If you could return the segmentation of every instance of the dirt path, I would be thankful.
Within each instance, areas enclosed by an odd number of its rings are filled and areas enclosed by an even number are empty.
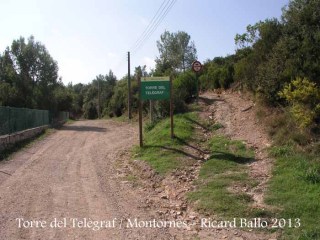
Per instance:
[[[194,164],[181,170],[176,170],[165,176],[160,177],[154,173],[150,167],[142,161],[136,160],[130,163],[124,174],[131,176],[140,176],[137,189],[145,195],[146,207],[156,210],[157,215],[156,219],[165,217],[166,219],[178,221],[180,220],[188,223],[188,227],[183,229],[170,229],[171,235],[178,239],[213,239],[220,240],[224,239],[235,240],[273,240],[278,238],[278,232],[272,233],[253,231],[249,231],[238,228],[210,228],[200,227],[201,219],[208,219],[208,215],[199,213],[193,208],[193,204],[189,204],[186,194],[195,188],[193,182],[197,179],[202,163],[206,161],[206,157],[211,155],[206,154],[207,149],[203,148],[204,146],[196,142],[189,142],[183,150],[186,154],[185,160],[189,159],[195,161]],[[256,157],[256,161],[249,164],[249,175],[259,181],[259,185],[248,192],[247,189],[237,189],[237,191],[245,191],[254,197],[254,207],[262,208],[266,207],[263,202],[266,185],[270,175],[271,161],[267,156],[265,149],[270,143],[268,137],[261,125],[257,122],[254,110],[254,106],[253,102],[242,99],[241,96],[234,94],[227,94],[219,95],[212,93],[207,93],[199,100],[202,107],[201,117],[212,122],[218,122],[223,124],[225,127],[219,130],[221,134],[229,135],[232,139],[237,139],[243,141],[248,145],[255,148]],[[199,124],[195,124],[197,139],[201,142],[205,142],[211,137],[211,133]],[[219,216],[209,216],[213,219],[219,219]]]
[[[225,127],[219,130],[220,131],[233,139],[244,141],[249,147],[253,147],[255,150],[255,161],[249,164],[249,173],[251,177],[259,181],[259,185],[251,190],[249,193],[253,198],[255,207],[266,207],[263,201],[267,183],[270,177],[272,162],[268,157],[266,150],[266,148],[270,146],[271,142],[262,124],[258,122],[254,109],[255,109],[255,104],[250,100],[245,99],[236,93],[229,93],[225,92],[221,94],[216,94],[208,92],[202,95],[202,96],[207,102],[206,110],[202,113],[204,118],[211,119],[218,123],[220,123]]]
[[[15,239],[170,239],[171,237],[166,229],[148,228],[126,228],[126,221],[120,226],[121,219],[152,219],[152,213],[148,212],[140,207],[144,196],[135,195],[135,192],[118,179],[116,167],[118,157],[136,141],[136,128],[128,124],[102,120],[100,121],[79,121],[74,124],[65,126],[60,130],[34,145],[15,154],[10,161],[1,161],[0,166],[1,174],[0,197],[0,239],[10,240]],[[22,218],[29,221],[33,220],[46,221],[46,224],[25,228],[22,224],[20,229],[18,218]],[[99,230],[94,230],[90,220],[107,221],[102,223],[104,227]],[[56,219],[62,222],[61,228],[49,226]],[[82,222],[85,217],[87,221],[85,227]],[[29,226],[30,222],[25,222],[25,226]]]
[[[0,161],[0,239],[148,239],[268,239],[274,236],[234,229],[199,229],[198,225],[191,224],[199,221],[202,216],[194,211],[187,203],[185,194],[193,188],[193,180],[197,178],[201,162],[200,160],[188,170],[174,172],[165,178],[160,178],[142,161],[131,161],[128,152],[132,145],[137,143],[137,128],[131,124],[100,120],[98,121],[79,121],[74,124],[66,126],[33,145],[14,154],[11,161]],[[239,95],[225,93],[221,95],[205,93],[200,102],[205,105],[201,116],[223,124],[225,128],[218,130],[232,138],[244,141],[255,149],[257,160],[249,164],[249,174],[261,183],[250,192],[257,207],[264,207],[263,200],[267,182],[270,176],[271,162],[264,149],[271,144],[261,125],[256,120],[253,102],[242,99]],[[149,221],[154,219],[158,221],[187,221],[191,225],[184,229],[144,227],[128,227],[126,219],[136,220]],[[20,227],[17,219],[46,221],[47,226]],[[137,177],[141,175],[145,183],[134,187],[132,181],[127,181],[129,177]],[[187,147],[185,151],[202,159],[205,155]],[[91,220],[97,221],[104,226],[95,231]],[[56,219],[62,222],[60,227],[51,227],[50,223]],[[83,222],[85,218],[87,222],[85,226]]]

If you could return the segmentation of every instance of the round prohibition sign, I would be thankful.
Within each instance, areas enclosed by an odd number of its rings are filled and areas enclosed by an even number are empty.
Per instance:
[[[202,70],[202,64],[198,61],[194,61],[192,64],[192,69],[194,72],[198,72]]]

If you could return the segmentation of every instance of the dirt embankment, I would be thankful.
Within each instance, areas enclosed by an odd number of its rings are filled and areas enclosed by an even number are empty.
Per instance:
[[[249,164],[249,173],[252,178],[258,180],[259,184],[248,193],[253,197],[255,207],[266,207],[263,201],[267,183],[270,177],[272,164],[272,160],[268,156],[266,149],[271,146],[271,141],[266,132],[262,124],[257,119],[255,112],[255,105],[253,101],[245,99],[239,94],[235,93],[223,93],[221,94],[208,93],[201,95],[210,102],[210,103],[202,114],[203,117],[208,119],[212,118],[216,123],[220,123],[224,126],[219,131],[233,139],[244,141],[247,146],[255,148],[255,161]]]
[[[253,231],[244,231],[240,229],[228,228],[209,229],[200,227],[202,218],[207,218],[218,219],[218,216],[208,216],[204,214],[200,214],[188,203],[186,195],[195,188],[193,182],[197,179],[201,165],[211,153],[202,144],[191,142],[184,147],[186,157],[196,162],[192,165],[182,170],[177,170],[165,177],[161,177],[154,173],[153,170],[144,163],[138,160],[128,163],[122,174],[129,176],[133,175],[140,176],[135,180],[133,185],[145,195],[145,207],[148,209],[155,209],[159,218],[184,221],[188,223],[188,227],[181,230],[174,229],[169,232],[178,239],[235,239],[239,240],[254,239],[277,239],[277,233],[271,234]],[[227,93],[219,94],[211,93],[207,93],[201,96],[199,103],[202,109],[200,116],[203,120],[222,124],[223,128],[219,129],[217,133],[227,135],[232,139],[243,140],[248,147],[254,147],[256,160],[248,164],[249,175],[260,183],[248,192],[248,189],[236,189],[236,191],[243,191],[251,195],[254,201],[253,207],[263,208],[267,207],[264,203],[264,195],[270,174],[272,162],[267,156],[266,147],[270,146],[270,141],[262,126],[255,117],[255,107],[252,101],[243,99],[240,95]],[[210,138],[212,133],[199,123],[195,125],[197,138],[201,142],[207,142]]]

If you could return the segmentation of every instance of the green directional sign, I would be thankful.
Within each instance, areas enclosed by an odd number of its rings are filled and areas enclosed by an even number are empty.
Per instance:
[[[142,100],[160,100],[169,99],[170,97],[170,78],[168,77],[144,77],[142,78],[141,79],[141,85],[140,92],[141,90],[141,95],[140,95]]]

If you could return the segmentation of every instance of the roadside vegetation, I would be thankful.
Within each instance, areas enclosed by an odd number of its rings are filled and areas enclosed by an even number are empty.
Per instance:
[[[194,161],[191,159],[186,158],[186,153],[183,148],[186,142],[191,140],[194,132],[194,122],[196,119],[196,115],[194,112],[174,115],[174,129],[175,139],[170,139],[170,119],[168,118],[162,120],[155,124],[146,125],[144,133],[144,144],[143,148],[137,147],[133,150],[136,157],[149,163],[157,173],[164,175],[174,170],[192,165]]]
[[[319,200],[320,192],[320,169],[319,154],[315,155],[297,149],[291,144],[286,145],[275,146],[270,149],[270,154],[276,159],[274,167],[272,180],[270,180],[268,193],[266,199],[266,203],[277,207],[279,210],[274,213],[275,217],[289,219],[300,219],[301,224],[301,228],[288,228],[284,230],[284,239],[320,239],[320,229],[319,225],[320,219],[320,204]]]
[[[209,159],[202,164],[199,177],[195,183],[197,190],[188,194],[188,198],[192,201],[196,202],[196,207],[201,213],[217,214],[221,217],[227,217],[231,218],[236,217],[254,217],[254,214],[263,215],[262,211],[254,213],[254,209],[250,207],[252,200],[249,194],[242,192],[243,188],[249,189],[255,186],[257,182],[248,176],[248,166],[245,164],[254,160],[254,152],[252,149],[248,149],[243,142],[228,139],[224,136],[214,135],[209,142],[209,146],[211,151],[211,155]],[[235,185],[237,189],[231,189]]]
[[[214,134],[208,146],[211,150],[210,157],[202,166],[197,184],[197,190],[189,194],[189,199],[198,202],[198,209],[205,212],[218,213],[222,216],[266,216],[286,218],[301,218],[301,229],[284,229],[283,239],[320,239],[320,207],[319,203],[320,189],[320,72],[319,64],[320,54],[320,0],[291,0],[284,8],[280,19],[269,19],[249,24],[246,31],[235,36],[236,52],[224,57],[215,57],[204,62],[203,70],[199,77],[201,90],[229,89],[247,93],[258,105],[257,117],[266,125],[274,143],[269,153],[275,160],[266,202],[278,210],[271,213],[250,208],[251,199],[247,194],[228,190],[231,185],[237,184],[241,187],[253,187],[256,183],[246,174],[246,164],[254,158],[253,151],[246,148],[242,142],[232,140]],[[45,109],[53,111],[70,111],[73,118],[97,119],[99,115],[106,118],[123,117],[127,111],[127,83],[128,75],[118,80],[111,70],[105,74],[99,74],[88,84],[72,84],[64,85],[58,74],[58,65],[42,43],[38,42],[31,36],[27,41],[22,37],[14,41],[0,56],[0,106],[6,106]],[[175,108],[175,139],[170,139],[169,106],[168,101],[160,101],[156,103],[154,111],[156,123],[147,125],[145,132],[145,147],[134,149],[134,154],[151,165],[160,174],[164,175],[177,168],[182,168],[193,163],[184,160],[186,155],[183,149],[187,141],[197,141],[194,137],[194,124],[192,120],[197,120],[196,112],[188,112],[188,104],[193,101],[196,91],[196,76],[190,69],[191,64],[198,57],[196,47],[189,34],[182,31],[172,33],[165,30],[157,42],[159,56],[155,59],[156,67],[148,72],[145,66],[135,66],[132,77],[132,100],[133,114],[137,112],[138,89],[137,76],[172,76]],[[143,114],[148,114],[148,102],[143,103]],[[222,125],[214,125],[211,130],[218,129]]]

